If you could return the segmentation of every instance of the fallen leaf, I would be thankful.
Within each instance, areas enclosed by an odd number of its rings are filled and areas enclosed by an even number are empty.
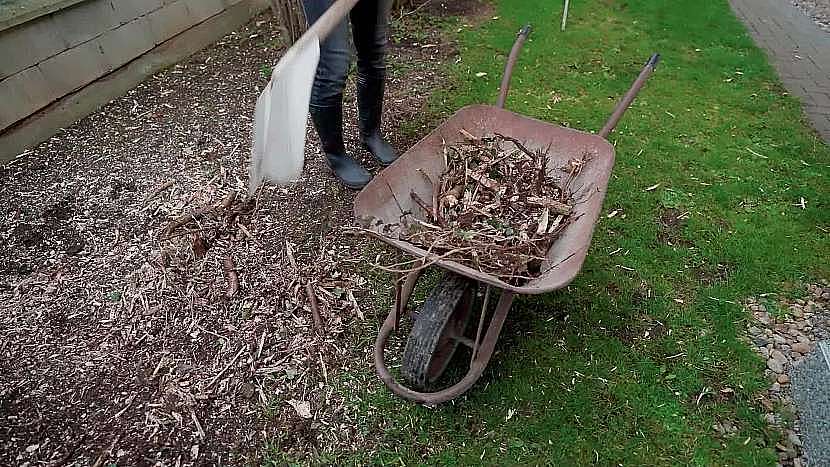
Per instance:
[[[480,78],[481,77],[487,76],[487,73],[485,72],[477,72],[475,75],[475,76]]]
[[[646,188],[647,189],[643,190],[647,192],[655,190],[657,188],[662,184],[660,183],[658,183],[656,184]]]
[[[310,411],[310,405],[308,401],[300,401],[293,399],[287,401],[289,405],[293,407],[298,415],[302,418],[312,418],[312,415]]]

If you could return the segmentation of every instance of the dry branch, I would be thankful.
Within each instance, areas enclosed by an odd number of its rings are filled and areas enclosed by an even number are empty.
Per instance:
[[[152,190],[150,194],[144,199],[145,205],[160,195],[161,193],[170,188],[174,185],[174,180],[168,180]]]
[[[291,45],[300,37],[305,30],[307,23],[302,5],[299,0],[269,0],[270,6],[285,39],[286,45]]]
[[[177,229],[211,214],[218,214],[231,206],[236,198],[236,191],[230,191],[218,206],[212,205],[201,207],[192,212],[184,214],[172,221],[164,231],[168,236]]]
[[[413,191],[410,196],[422,211],[402,219],[401,227],[381,231],[395,232],[399,239],[409,242],[427,251],[427,259],[416,266],[410,261],[389,266],[377,266],[386,271],[404,273],[424,268],[441,260],[454,261],[518,285],[540,275],[547,260],[545,256],[550,247],[573,220],[573,194],[569,189],[587,159],[572,160],[560,171],[548,170],[549,157],[545,149],[532,151],[522,142],[509,136],[476,137],[462,130],[463,141],[444,148],[448,168],[440,178],[434,179],[419,171],[422,177],[432,189],[432,204],[428,203]]]
[[[224,258],[223,267],[226,280],[228,284],[228,288],[225,295],[229,298],[235,296],[239,288],[239,279],[235,264],[232,257],[229,255]]]
[[[311,282],[307,282],[305,288],[309,303],[309,305],[314,323],[315,329],[319,330],[322,329],[322,319],[319,310],[319,305],[313,284]]]
[[[566,215],[570,215],[573,208],[569,205],[550,198],[528,197],[527,200],[528,203],[533,205],[542,206],[557,214]]]

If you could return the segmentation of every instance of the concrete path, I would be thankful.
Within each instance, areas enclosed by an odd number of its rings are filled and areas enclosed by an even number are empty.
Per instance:
[[[799,408],[799,416],[805,438],[804,450],[809,466],[830,466],[830,341],[822,341],[803,363],[794,369],[792,376],[792,388],[794,398]]]
[[[803,102],[805,110],[814,127],[826,142],[830,145],[830,33],[823,31],[806,15],[787,0],[729,0],[736,14],[746,25],[755,42],[767,51],[769,57],[789,91]]]

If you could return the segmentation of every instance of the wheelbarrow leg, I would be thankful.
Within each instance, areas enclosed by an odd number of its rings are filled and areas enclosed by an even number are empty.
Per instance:
[[[393,393],[408,400],[432,406],[445,402],[459,396],[471,388],[481,376],[494,352],[495,346],[514,298],[514,293],[503,290],[494,314],[467,373],[459,382],[448,388],[432,393],[415,391],[400,384],[391,374],[385,362],[384,351],[389,336],[395,327],[399,315],[405,312],[407,301],[418,278],[411,273],[407,278],[396,301],[381,328],[375,343],[374,352],[375,367],[380,378]]]
[[[400,321],[401,316],[405,313],[406,306],[417,282],[423,272],[423,268],[415,271],[408,273],[403,281],[398,281],[396,284],[395,295],[392,312],[394,323],[394,330],[397,331]]]

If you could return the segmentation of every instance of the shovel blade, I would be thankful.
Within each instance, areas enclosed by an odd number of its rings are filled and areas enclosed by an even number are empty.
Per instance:
[[[249,195],[253,194],[263,181],[269,181],[281,186],[297,180],[301,175],[304,163],[306,131],[311,91],[319,59],[319,39],[313,38],[292,48],[277,64],[273,70],[270,81],[258,98],[254,117],[252,151],[249,172]]]

